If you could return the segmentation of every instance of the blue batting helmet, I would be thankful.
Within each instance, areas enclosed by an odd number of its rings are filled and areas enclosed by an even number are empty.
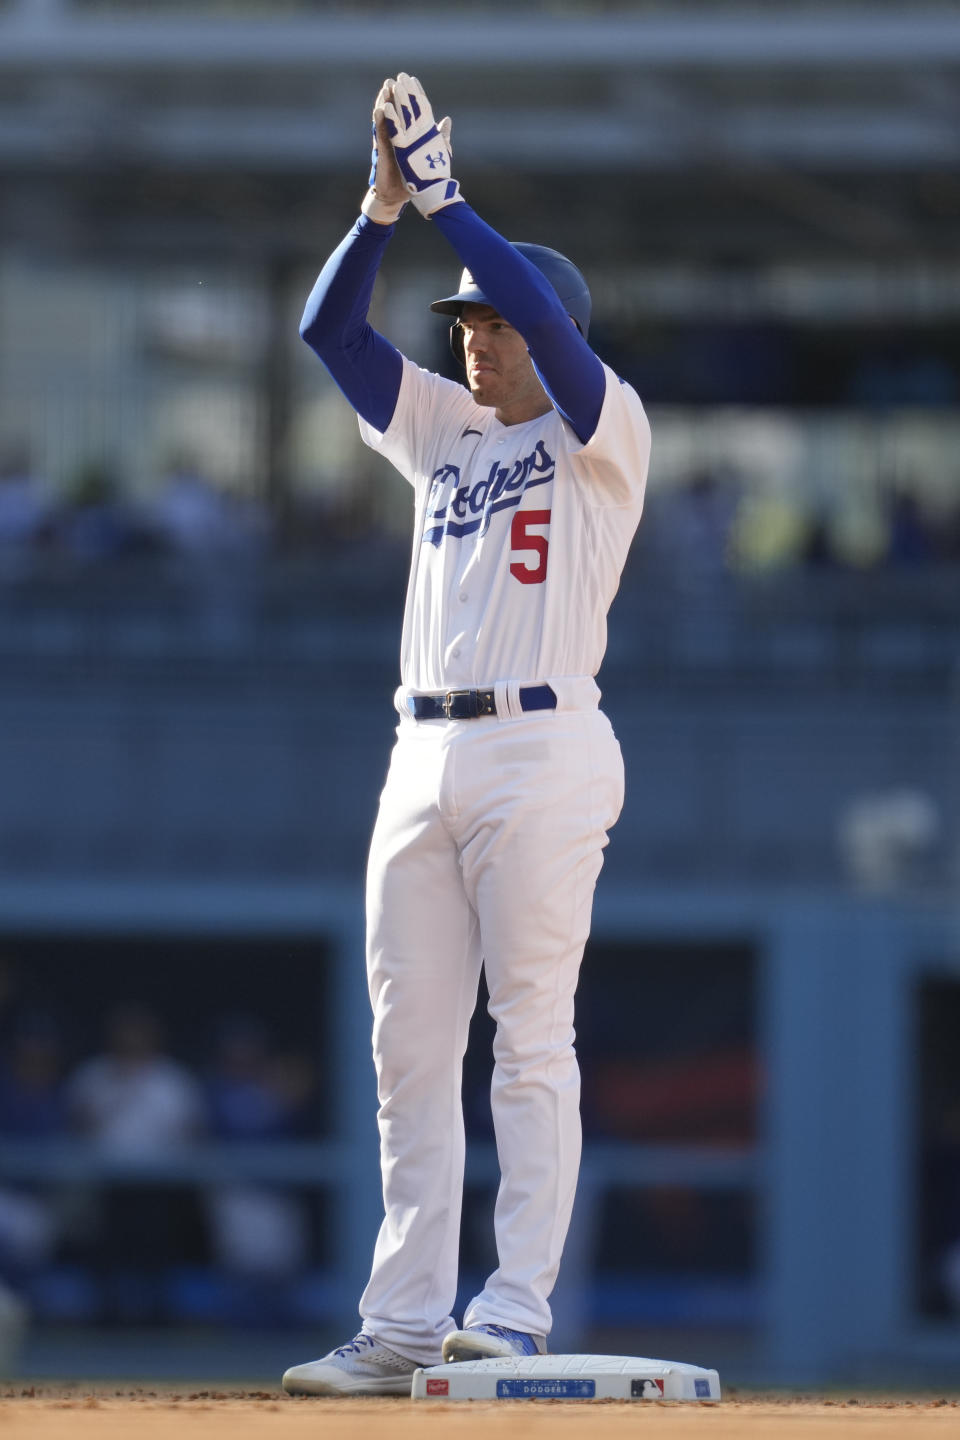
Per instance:
[[[559,252],[547,247],[520,242],[512,242],[515,249],[533,264],[554,288],[569,314],[585,338],[588,334],[591,312],[591,296],[584,277],[574,264]],[[491,304],[468,270],[464,270],[461,276],[459,292],[435,301],[429,306],[433,312],[459,317],[465,303]]]

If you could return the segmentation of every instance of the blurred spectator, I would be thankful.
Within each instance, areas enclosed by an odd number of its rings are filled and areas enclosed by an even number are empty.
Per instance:
[[[41,1014],[21,1017],[11,1037],[0,1067],[0,1137],[22,1140],[49,1139],[62,1133],[65,1124],[62,1091],[62,1052],[59,1032],[51,1017]],[[0,1272],[10,1279],[31,1273],[52,1258],[60,1229],[55,1200],[45,1187],[32,1185],[7,1185],[0,1188]]]
[[[171,553],[182,558],[191,559],[240,554],[247,555],[259,551],[269,538],[269,525],[266,511],[254,501],[221,490],[206,477],[198,465],[183,457],[172,464],[163,478],[157,493],[147,507],[147,524],[162,546]]]
[[[196,465],[185,460],[174,463],[163,478],[156,495],[148,508],[149,519],[161,543],[175,554],[188,556],[205,555],[223,547],[227,539],[228,517],[225,499],[212,483],[204,477]]]
[[[802,561],[813,526],[801,496],[781,488],[756,490],[742,495],[732,527],[730,554],[733,567],[744,574],[762,574],[785,569]]]
[[[657,547],[667,564],[678,587],[692,591],[714,586],[726,573],[731,532],[738,501],[739,488],[735,478],[725,471],[705,470],[693,475],[686,484],[658,493],[653,505]]]
[[[917,493],[905,485],[888,490],[878,487],[855,501],[852,497],[829,513],[822,508],[812,517],[802,549],[803,563],[814,567],[850,566],[863,570],[885,567],[918,566],[931,563],[947,551],[946,533],[939,537]]]
[[[224,1019],[218,1028],[215,1062],[206,1082],[211,1130],[216,1137],[229,1140],[252,1140],[286,1138],[302,1130],[312,1079],[310,1073],[288,1059],[272,1054],[263,1025],[254,1017],[232,1016]]]
[[[929,563],[935,558],[936,544],[930,525],[917,496],[906,489],[901,488],[894,491],[889,501],[889,538],[886,558],[888,563],[897,566],[904,565],[909,566]]]
[[[904,786],[852,796],[840,809],[837,818],[837,841],[846,872],[852,883],[865,890],[879,893],[892,892],[914,885],[929,873],[943,828],[940,808],[932,796],[917,787]]]
[[[206,1082],[213,1135],[232,1141],[278,1140],[294,1135],[301,1126],[312,1078],[303,1068],[271,1052],[265,1030],[256,1019],[241,1016],[227,1018],[220,1027],[214,1067]],[[295,1274],[307,1264],[310,1242],[307,1212],[302,1198],[288,1190],[257,1183],[230,1183],[212,1189],[206,1198],[215,1260],[232,1274],[269,1279]]]
[[[15,575],[28,567],[30,552],[50,537],[55,507],[46,485],[34,472],[26,447],[14,444],[0,454],[0,574]]]
[[[228,529],[228,539],[230,551],[244,557],[255,557],[265,552],[276,538],[272,517],[266,505],[257,499],[234,492],[226,492],[225,501]]]
[[[202,1088],[191,1072],[163,1051],[160,1019],[144,1005],[118,1005],[107,1018],[107,1046],[105,1052],[82,1063],[68,1079],[66,1091],[67,1114],[76,1132],[87,1136],[118,1169],[114,1183],[106,1183],[95,1196],[98,1212],[92,1230],[89,1258],[97,1271],[104,1318],[113,1322],[158,1321],[166,1314],[165,1284],[171,1267],[204,1259],[205,1243],[203,1219],[195,1188],[160,1174],[138,1178],[141,1167],[151,1167],[200,1134],[206,1121]]]
[[[70,493],[67,506],[61,515],[58,526],[58,539],[61,546],[71,557],[84,562],[94,562],[112,558],[133,547],[139,538],[132,514],[121,498],[121,486],[112,469],[106,464],[91,462],[80,469]]]
[[[836,552],[829,524],[826,517],[821,511],[812,518],[800,551],[801,560],[805,565],[815,568],[829,568],[839,563],[839,558]]]
[[[831,534],[831,544],[841,565],[860,572],[875,569],[884,564],[889,544],[889,525],[879,493],[872,487],[849,486],[832,504],[828,517]]]
[[[0,1066],[0,1134],[25,1138],[43,1138],[62,1133],[65,1127],[65,1115],[62,1088],[62,1048],[58,1029],[52,1017],[39,1013],[24,1016],[17,1022]]]
[[[205,1108],[202,1089],[190,1071],[162,1051],[162,1029],[159,1019],[149,1008],[129,1003],[116,1007],[107,1018],[105,1053],[83,1062],[67,1081],[66,1099],[72,1128],[94,1140],[98,1146],[121,1157],[147,1157],[197,1137],[205,1125]]]

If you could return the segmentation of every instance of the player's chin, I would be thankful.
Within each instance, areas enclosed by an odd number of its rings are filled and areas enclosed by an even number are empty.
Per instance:
[[[468,375],[468,384],[474,401],[481,406],[489,406],[498,404],[498,397],[491,382],[493,377],[484,375],[478,376]]]

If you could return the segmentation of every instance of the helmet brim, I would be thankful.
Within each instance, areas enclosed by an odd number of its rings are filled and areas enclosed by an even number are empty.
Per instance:
[[[476,289],[471,289],[457,294],[439,299],[431,303],[429,307],[432,312],[459,318],[462,313],[463,306],[468,303],[472,303],[484,305],[490,303],[485,296]]]
[[[588,334],[591,311],[590,293],[584,277],[568,258],[549,248],[522,242],[510,242],[514,248],[536,268],[552,287],[584,337]],[[464,269],[460,278],[460,288],[455,294],[435,300],[429,307],[432,312],[460,319],[464,305],[471,303],[496,307],[481,290],[468,269]]]

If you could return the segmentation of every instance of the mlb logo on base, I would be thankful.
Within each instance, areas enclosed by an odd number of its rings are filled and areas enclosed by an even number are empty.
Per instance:
[[[631,1380],[631,1398],[639,1398],[662,1399],[664,1395],[664,1383],[661,1378],[647,1378],[635,1379]]]

